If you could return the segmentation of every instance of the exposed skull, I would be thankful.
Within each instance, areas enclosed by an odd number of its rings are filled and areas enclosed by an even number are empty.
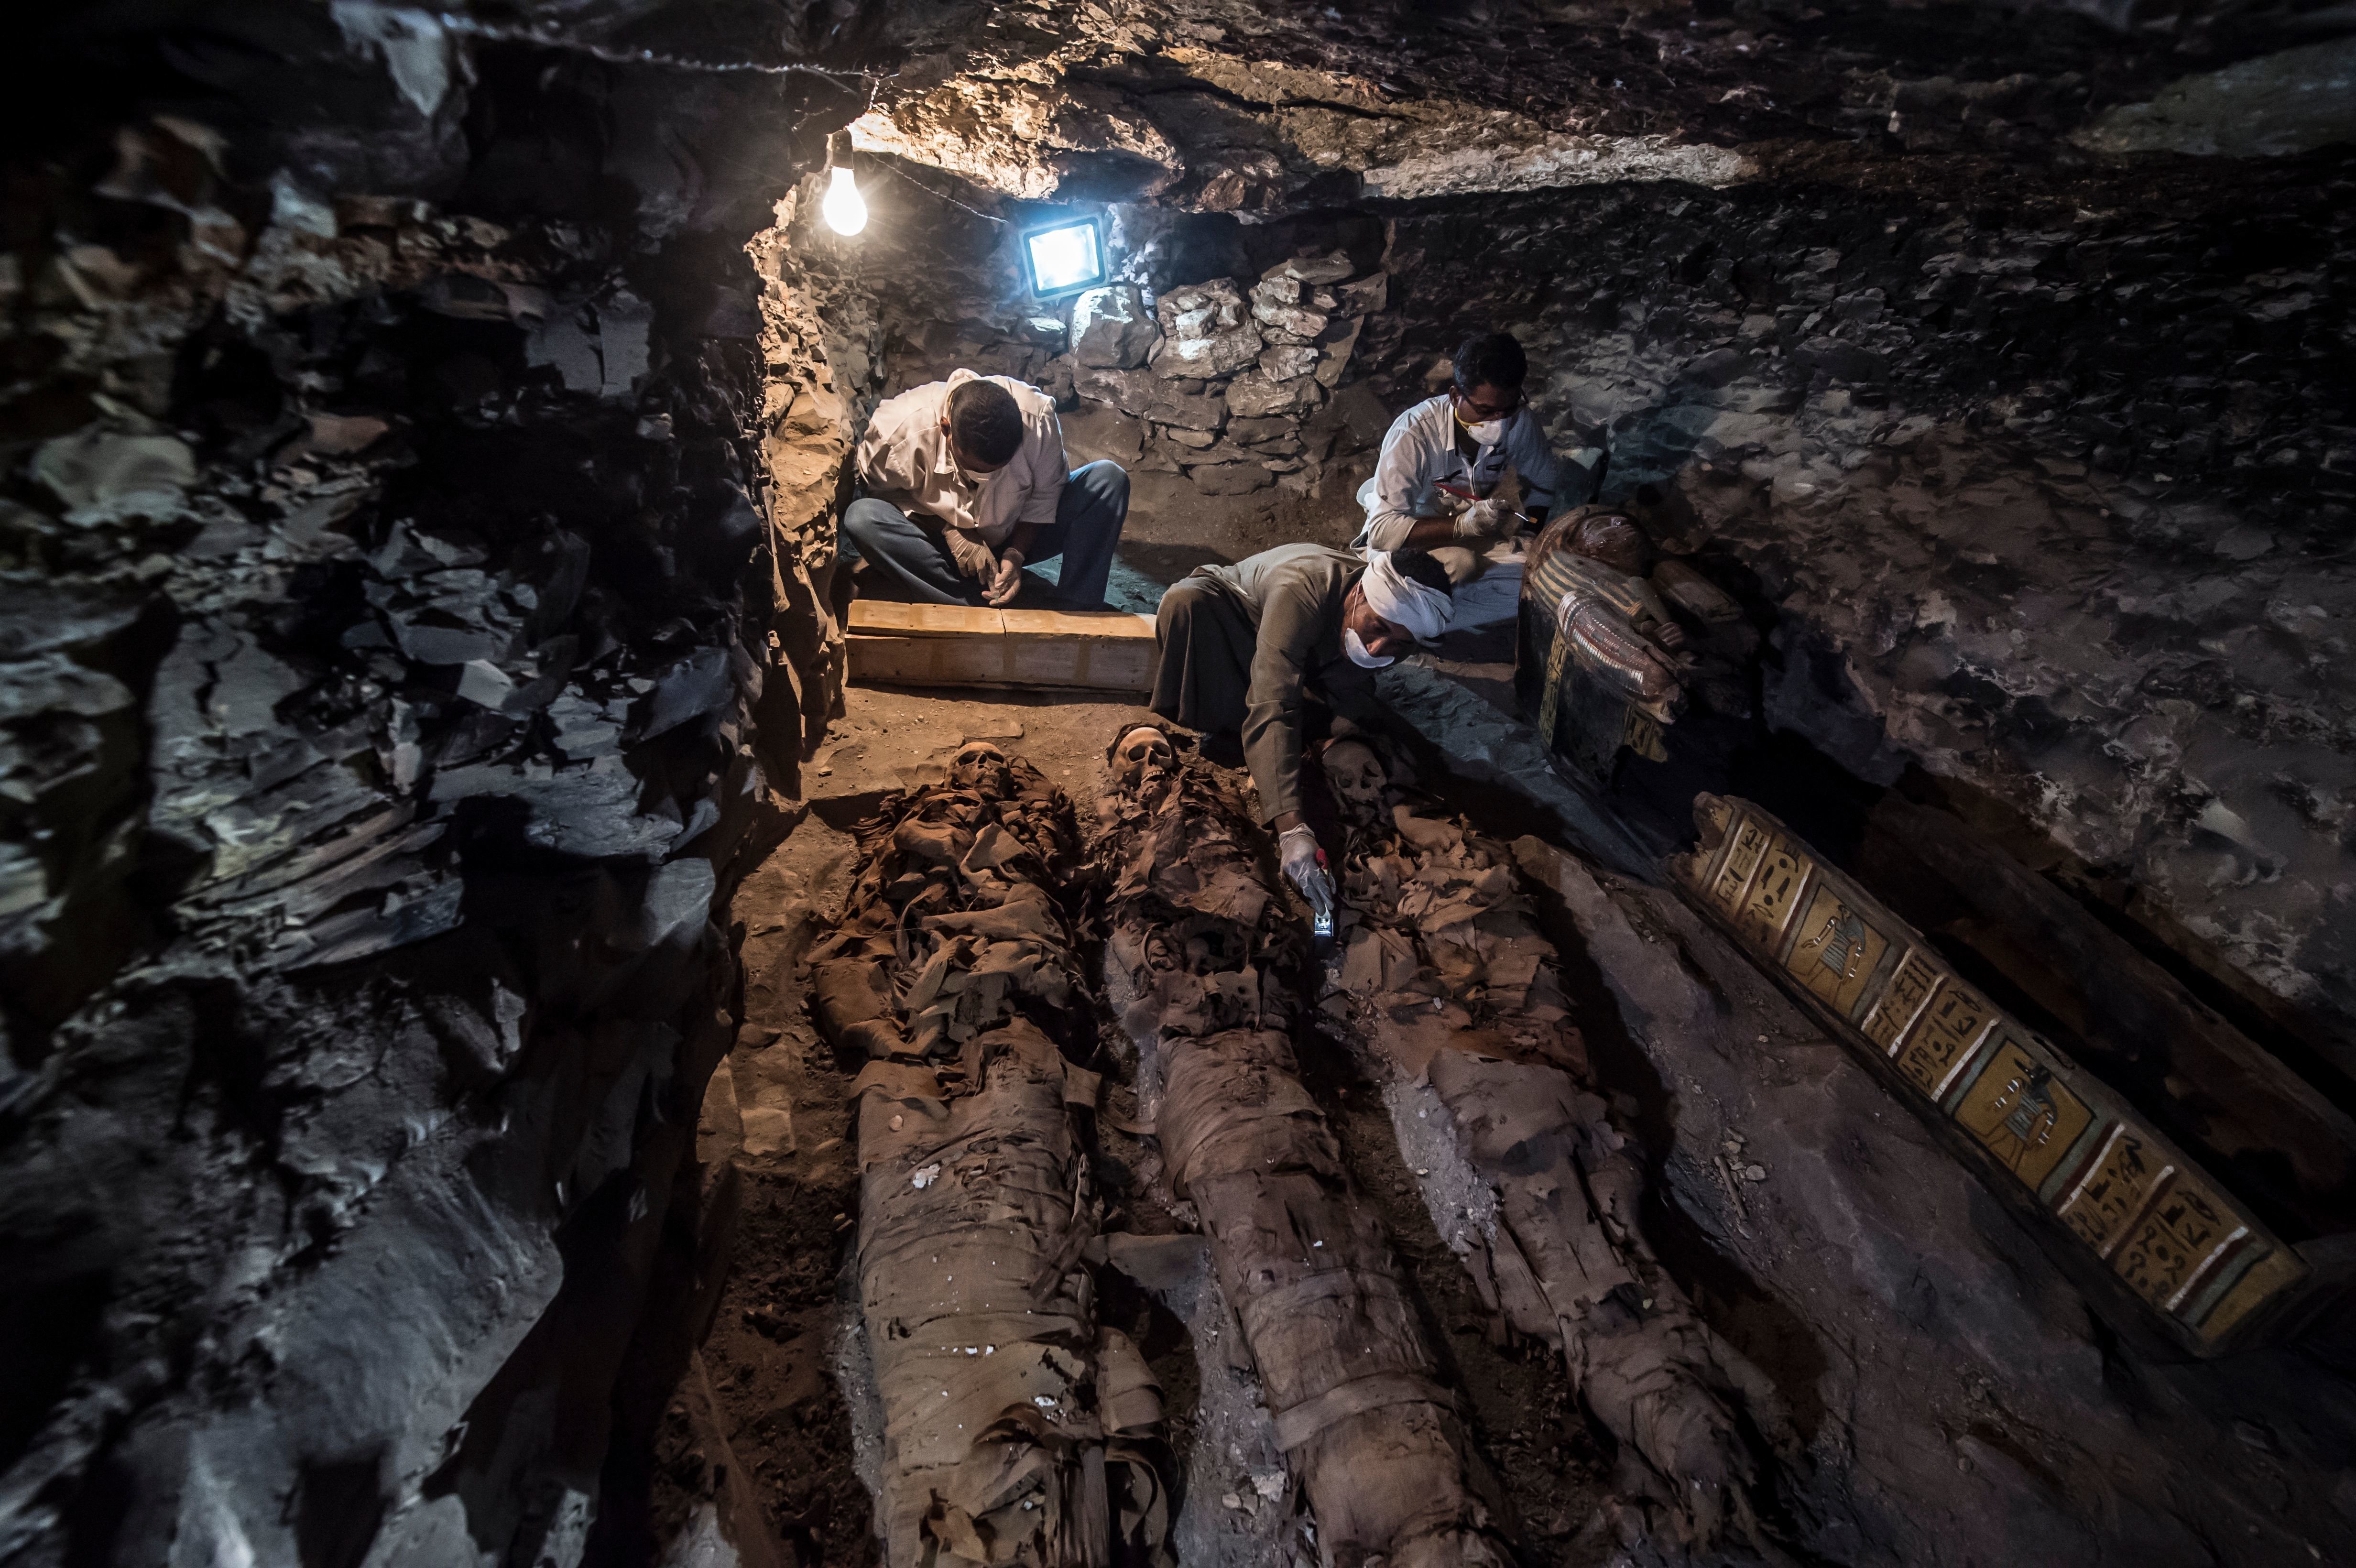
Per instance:
[[[987,741],[969,741],[954,754],[948,770],[951,782],[964,788],[983,788],[994,784],[1003,785],[1008,758],[1000,748]]]
[[[1115,776],[1123,787],[1133,791],[1168,773],[1174,763],[1174,751],[1163,731],[1156,727],[1141,725],[1126,732],[1116,744],[1114,760]]]
[[[1374,748],[1360,740],[1344,739],[1326,747],[1321,760],[1339,812],[1346,821],[1361,824],[1378,820],[1382,811],[1382,795],[1389,782],[1387,770]]]

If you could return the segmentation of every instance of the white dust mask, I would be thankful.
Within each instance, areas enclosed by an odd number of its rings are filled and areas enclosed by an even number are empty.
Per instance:
[[[1345,628],[1343,635],[1344,649],[1352,662],[1361,667],[1371,669],[1385,667],[1395,662],[1393,656],[1379,656],[1372,654],[1360,635],[1355,629]]]
[[[1478,445],[1485,448],[1498,443],[1503,440],[1510,416],[1500,416],[1482,421],[1476,423],[1465,419],[1465,408],[1460,403],[1454,405],[1452,410],[1457,422]]]

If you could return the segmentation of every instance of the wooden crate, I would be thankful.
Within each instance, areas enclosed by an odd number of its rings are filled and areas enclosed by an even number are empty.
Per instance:
[[[862,600],[851,604],[847,629],[850,678],[867,683],[1063,688],[1143,695],[1149,691],[1155,646],[1154,616],[1125,612],[1066,612],[922,604]]]

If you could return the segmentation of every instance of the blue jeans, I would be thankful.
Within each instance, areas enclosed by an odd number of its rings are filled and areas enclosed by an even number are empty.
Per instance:
[[[1101,609],[1117,544],[1125,522],[1130,485],[1127,473],[1116,464],[1099,460],[1069,474],[1057,507],[1055,521],[1034,534],[1026,566],[1062,556],[1055,598],[1073,608]],[[896,588],[916,602],[980,605],[984,585],[962,574],[937,524],[920,524],[895,507],[874,497],[861,497],[848,506],[841,518],[840,555],[845,561],[865,560]]]

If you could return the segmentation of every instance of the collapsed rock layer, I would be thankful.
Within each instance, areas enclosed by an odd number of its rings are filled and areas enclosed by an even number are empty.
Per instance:
[[[1970,189],[1866,182],[1820,164],[1790,171],[1809,184],[1725,193],[1635,187],[1491,211],[1476,236],[1458,214],[1403,216],[1386,262],[1413,326],[1382,387],[1410,397],[1465,314],[1494,314],[1531,348],[1534,402],[1563,443],[1609,448],[1609,492],[1667,491],[1647,527],[1744,596],[1772,643],[1762,688],[1765,725],[1802,735],[1857,776],[1888,784],[1911,764],[1992,795],[2086,866],[2100,895],[2210,962],[2261,1011],[2346,1072],[2352,967],[2340,889],[2349,881],[2349,676],[2335,619],[2351,590],[2337,545],[2356,498],[2347,473],[2356,414],[2329,365],[2350,305],[2329,258],[2347,242],[2340,176],[2312,166],[2224,175],[2189,170],[2164,193]],[[2258,210],[2300,250],[2246,250],[2237,236]]]
[[[1784,623],[1762,717],[1879,784],[1912,763],[1988,793],[2090,868],[2091,894],[2127,912],[2346,1080],[2356,968],[2344,937],[2349,818],[2340,537],[2349,517],[2352,413],[2333,368],[2348,330],[2345,118],[2272,106],[2344,98],[2345,45],[2318,44],[2289,14],[2171,12],[2167,47],[2047,8],[2001,23],[1976,8],[1748,7],[1721,17],[1675,6],[1622,13],[1503,4],[1463,17],[1404,6],[1019,9],[964,37],[956,69],[900,84],[861,120],[871,145],[1020,197],[1134,201],[1276,224],[1344,204],[1385,218],[1392,300],[1356,349],[1391,408],[1430,387],[1468,327],[1501,324],[1533,346],[1557,446],[1606,461],[1612,492],[1673,481],[1694,531],[1756,580],[1762,617]],[[1147,447],[1226,491],[1303,484],[1290,451],[1203,463],[1213,425],[1166,420]],[[1196,257],[1154,286],[1209,284],[1222,271]],[[1501,69],[1504,60],[1579,62],[1567,70]],[[2243,162],[2138,155],[2160,147]]]
[[[79,47],[175,64],[122,71],[10,146],[0,542],[5,790],[0,814],[0,980],[8,1049],[0,1087],[0,1231],[15,1264],[0,1310],[27,1372],[0,1403],[0,1554],[20,1561],[574,1561],[619,1520],[596,1509],[622,1367],[668,1231],[695,1231],[701,1201],[686,1144],[704,1081],[732,1030],[729,939],[711,920],[797,767],[798,725],[755,727],[765,696],[823,686],[823,667],[769,639],[764,477],[755,453],[763,368],[742,245],[761,210],[656,152],[777,130],[773,88],[716,132],[729,89],[669,101],[538,45],[473,54],[439,23],[357,8],[248,7],[191,53],[123,14],[75,24]],[[810,375],[809,346],[780,340],[778,370]],[[11,59],[58,63],[56,37]]]
[[[1399,208],[1392,272],[1430,286],[1372,315],[1351,357],[1412,393],[1472,311],[1529,328],[1576,378],[1541,403],[1612,425],[1623,475],[1681,474],[1756,607],[1786,610],[1770,710],[1869,774],[1905,755],[1996,789],[2107,873],[2117,900],[2216,942],[2267,987],[2345,1034],[2347,801],[2332,542],[2345,518],[2341,165],[2089,165],[2062,138],[2195,146],[2223,80],[2154,96],[2169,77],[2286,42],[2297,15],[2180,8],[2139,40],[2053,11],[1832,5],[1721,15],[1193,4],[940,10],[883,0],[793,11],[626,5],[440,14],[369,5],[60,12],[0,67],[14,73],[4,354],[5,773],[0,792],[0,1132],[14,1270],[0,1313],[35,1371],[0,1399],[5,1551],[151,1562],[168,1535],[187,1553],[568,1557],[587,1535],[608,1384],[674,1184],[675,1135],[725,1027],[726,939],[705,923],[762,799],[830,713],[840,654],[827,603],[841,428],[886,344],[815,319],[800,247],[778,229],[747,277],[735,255],[829,129],[984,68],[1042,99],[1056,194],[1149,188],[1201,212],[1270,218],[1206,265],[1164,234],[1152,288],[1255,276],[1301,248],[1261,248],[1300,204],[1535,187],[1563,193],[1516,208]],[[1379,434],[1383,410],[1345,384],[1295,436],[1260,429],[1220,484]],[[1062,131],[1069,81],[1125,142]],[[1001,307],[983,347],[1055,360]],[[1628,173],[1697,176],[1705,185],[1573,191]],[[904,65],[887,89],[828,69]]]

